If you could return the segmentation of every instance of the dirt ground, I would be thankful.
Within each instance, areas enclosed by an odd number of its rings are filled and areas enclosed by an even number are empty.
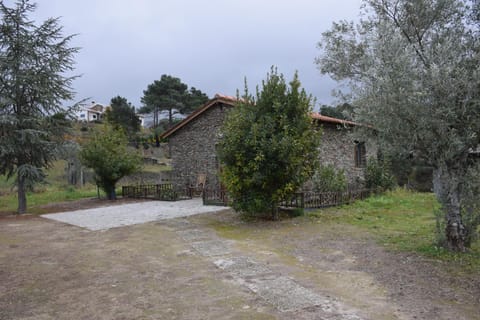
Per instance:
[[[246,222],[230,211],[201,215],[167,221],[161,221],[101,231],[91,231],[34,216],[0,217],[0,319],[248,319],[480,319],[480,275],[455,276],[447,272],[443,264],[410,254],[388,252],[378,245],[366,234],[352,227],[319,223],[303,217],[277,222]],[[194,238],[206,234],[229,247],[228,258],[246,257],[267,268],[279,279],[291,279],[299,287],[342,306],[341,310],[331,311],[321,307],[284,308],[260,290],[256,292],[248,285],[249,275],[242,277],[219,267],[219,257],[199,250]]]

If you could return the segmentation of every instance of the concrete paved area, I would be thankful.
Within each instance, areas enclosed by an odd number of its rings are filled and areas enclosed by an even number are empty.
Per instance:
[[[203,213],[221,211],[227,208],[219,206],[204,206],[201,199],[186,200],[173,202],[167,201],[152,201],[121,205],[73,211],[51,214],[42,215],[42,217],[85,228],[92,231],[99,230],[106,230],[112,228],[144,223],[154,221],[189,216]]]

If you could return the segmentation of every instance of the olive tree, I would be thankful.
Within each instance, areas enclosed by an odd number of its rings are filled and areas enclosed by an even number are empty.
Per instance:
[[[79,50],[69,46],[72,36],[63,37],[62,29],[57,19],[49,19],[38,25],[28,18],[28,14],[35,10],[35,5],[26,0],[19,0],[12,8],[7,6],[4,1],[0,1],[0,174],[15,178],[18,194],[18,213],[25,213],[27,205],[26,190],[45,177],[43,170],[51,165],[58,155],[58,147],[62,144],[64,135],[68,127],[67,112],[60,107],[64,102],[72,99],[74,95],[71,86],[74,77],[70,77],[65,74],[73,69],[73,56]]]
[[[406,154],[433,167],[434,175],[434,191],[444,211],[446,243],[450,249],[464,252],[469,234],[462,218],[462,205],[470,169],[476,162],[474,154],[478,149],[480,141],[480,48],[479,25],[471,11],[471,1],[453,0],[364,0],[362,19],[357,23],[343,21],[334,23],[331,29],[324,33],[319,46],[322,52],[316,61],[322,73],[328,74],[334,79],[347,85],[349,90],[345,95],[355,107],[353,114],[354,120],[375,126],[376,137],[382,149]]]
[[[222,181],[234,199],[233,204],[234,208],[242,212],[253,214],[271,213],[273,219],[277,218],[277,207],[280,200],[296,191],[313,173],[317,164],[320,136],[313,125],[310,115],[312,104],[312,98],[303,90],[296,74],[288,85],[283,77],[274,68],[263,83],[261,90],[257,89],[256,98],[246,93],[229,114],[222,130],[222,135],[219,145],[219,154],[222,165]]]

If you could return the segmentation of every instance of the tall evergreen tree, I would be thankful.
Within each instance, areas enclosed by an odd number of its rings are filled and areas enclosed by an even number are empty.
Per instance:
[[[73,69],[73,56],[79,50],[69,46],[72,36],[64,37],[58,19],[49,19],[37,26],[27,15],[35,10],[36,5],[27,0],[19,0],[12,9],[0,0],[0,13],[1,17],[0,28],[0,174],[6,174],[9,178],[15,176],[18,193],[18,213],[25,213],[27,206],[26,192],[28,187],[44,178],[43,169],[50,165],[57,155],[57,148],[62,142],[62,137],[68,125],[61,105],[64,101],[72,99],[74,95],[71,85],[74,78],[65,75]]]
[[[110,102],[110,109],[107,109],[106,114],[106,118],[109,123],[115,126],[123,129],[127,135],[129,139],[132,139],[136,133],[140,130],[140,125],[141,121],[135,112],[135,108],[125,97],[117,96],[112,98]]]
[[[191,87],[188,93],[185,98],[185,106],[180,111],[185,114],[191,113],[192,112],[197,108],[201,106],[208,101],[208,96],[200,90],[196,89],[195,87]]]
[[[175,109],[182,113],[190,113],[208,100],[208,96],[199,90],[193,87],[188,90],[188,86],[182,82],[179,78],[164,74],[162,75],[160,80],[156,80],[147,87],[141,100],[144,106],[141,110],[142,113],[153,112],[158,113],[159,110],[168,110],[169,114],[169,124],[173,125],[173,110]]]

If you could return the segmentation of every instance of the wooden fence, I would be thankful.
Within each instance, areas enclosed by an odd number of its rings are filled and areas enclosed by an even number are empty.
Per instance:
[[[355,190],[343,192],[321,192],[323,193],[309,191],[307,192],[298,192],[284,200],[280,202],[280,206],[290,208],[319,208],[342,205],[351,203],[357,200],[362,200],[368,197],[372,194],[372,190],[368,189],[361,189],[359,190]]]
[[[202,193],[203,204],[206,205],[228,206],[229,199],[228,197],[228,193],[226,190],[222,189],[204,189]]]
[[[175,189],[172,184],[157,184],[155,185],[142,185],[126,186],[122,186],[122,197],[129,198],[146,199],[150,199],[168,201],[175,201],[184,199],[188,199],[192,198],[191,189],[179,190]]]
[[[303,208],[307,209],[314,208],[320,208],[341,205],[351,203],[355,201],[365,199],[375,191],[370,189],[362,189],[360,190],[354,190],[343,192],[323,192],[323,193],[308,191],[298,192],[280,202],[278,206],[288,208]],[[175,201],[185,199],[191,199],[193,195],[193,188],[187,188],[184,190],[175,189],[172,184],[157,184],[155,185],[146,185],[122,186],[122,196],[126,198],[132,198],[151,199],[167,201]],[[230,199],[227,191],[223,189],[211,189],[205,188],[202,192],[203,205],[213,205],[228,206]]]
[[[362,189],[360,190],[354,190],[343,192],[322,192],[322,193],[310,191],[298,192],[280,202],[278,206],[288,208],[302,208],[306,209],[321,208],[346,204],[351,203],[357,200],[361,200],[366,198],[372,194],[373,190],[367,189]],[[205,189],[203,192],[203,205],[222,205],[227,206],[230,199],[226,190],[212,189]]]

